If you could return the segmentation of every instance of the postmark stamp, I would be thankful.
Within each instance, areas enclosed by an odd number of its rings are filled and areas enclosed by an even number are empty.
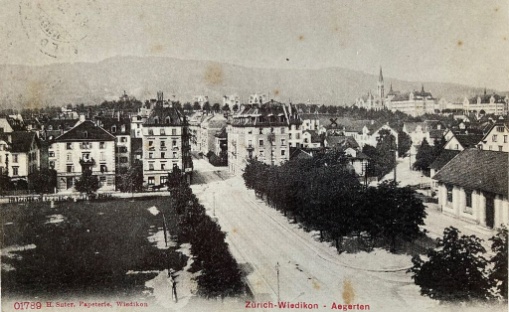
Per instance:
[[[80,43],[89,35],[91,26],[95,18],[101,10],[95,0],[88,0],[77,3],[64,0],[46,1],[20,0],[19,13],[22,25],[29,40],[34,43],[41,53],[53,58],[58,58],[63,57],[68,58],[79,53]]]

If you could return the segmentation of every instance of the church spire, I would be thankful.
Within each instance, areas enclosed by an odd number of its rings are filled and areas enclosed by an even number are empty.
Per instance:
[[[377,95],[381,102],[383,103],[385,97],[384,86],[383,75],[382,71],[382,67],[380,66],[379,80],[378,81]]]
[[[384,80],[383,78],[382,67],[380,66],[379,80],[380,81],[378,82],[383,84]]]
[[[424,87],[422,83],[421,86],[421,93],[424,93]]]

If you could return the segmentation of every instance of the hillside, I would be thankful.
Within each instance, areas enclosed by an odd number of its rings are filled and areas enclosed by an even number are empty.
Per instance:
[[[162,90],[167,98],[174,94],[183,102],[190,101],[194,95],[208,95],[211,103],[220,102],[223,95],[230,94],[238,94],[246,102],[250,93],[268,93],[270,98],[281,101],[321,103],[339,105],[351,104],[358,97],[376,89],[377,76],[342,68],[330,68],[314,70],[274,69],[249,68],[235,65],[211,62],[158,57],[115,57],[96,63],[55,64],[35,67],[19,65],[0,65],[0,106],[4,108],[11,107],[34,107],[83,103],[87,104],[100,103],[104,100],[114,100],[124,91],[142,100],[154,97],[157,90]],[[430,82],[422,82],[427,90],[431,91],[436,98],[445,97],[451,101],[483,90],[457,84]],[[387,93],[392,82],[394,90],[409,91],[421,88],[421,82],[410,82],[385,77],[385,85]]]

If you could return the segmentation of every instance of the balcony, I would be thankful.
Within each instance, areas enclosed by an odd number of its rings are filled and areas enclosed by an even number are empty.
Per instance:
[[[82,165],[94,166],[95,164],[95,162],[94,158],[80,158],[79,163]]]

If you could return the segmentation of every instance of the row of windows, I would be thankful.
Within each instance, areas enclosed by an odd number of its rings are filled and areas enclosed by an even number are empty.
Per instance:
[[[261,157],[265,157],[265,152],[264,150],[260,150],[258,156]],[[286,156],[286,150],[281,150],[280,153],[281,156]],[[252,158],[252,156],[253,156],[251,151],[250,151],[248,156],[250,157],[248,158]]]
[[[258,130],[258,134],[271,133],[275,133],[275,128],[273,127],[269,128],[271,129],[267,128],[259,128]],[[286,127],[282,127],[281,126],[280,131],[281,134],[285,134],[286,130]],[[249,131],[248,129],[248,134],[253,134],[253,130],[251,128]]]
[[[160,155],[161,157],[159,158],[169,158],[170,154],[165,152],[161,152]],[[155,153],[153,152],[149,152],[148,154],[149,158],[148,156],[149,159],[153,159],[155,155]],[[177,158],[178,156],[178,152],[172,152],[172,158]]]
[[[165,139],[161,139],[160,142],[160,147],[166,147],[166,141]],[[154,147],[154,142],[153,140],[149,140],[148,142],[148,146],[150,147]],[[176,147],[178,143],[178,141],[176,140],[172,140],[172,147]]]
[[[280,142],[281,144],[279,145],[285,146],[287,142],[286,143],[286,139],[281,139]],[[263,139],[259,139],[259,146],[264,146],[264,141]],[[248,140],[248,146],[252,146],[252,140]]]
[[[464,189],[465,197],[465,207],[464,212],[472,214],[472,196],[473,192],[472,190]],[[453,186],[451,185],[447,185],[446,188],[446,198],[448,203],[452,204],[453,200]]]
[[[80,149],[92,149],[93,147],[93,142],[86,142],[82,143],[78,143],[80,144],[78,145]],[[67,144],[66,142],[66,149],[68,150],[72,150],[74,145],[73,144],[72,142],[68,142]],[[99,142],[99,146],[98,144],[99,149],[105,149],[106,147],[106,143],[104,142]]]
[[[493,142],[497,142],[498,137],[495,133],[493,136],[492,134],[492,140]],[[508,135],[503,135],[503,141],[504,143],[508,143]]]
[[[160,128],[158,134],[161,135],[166,135],[166,130],[164,128]],[[154,135],[154,129],[148,129],[148,135]],[[171,129],[171,135],[177,135],[177,129]]]
[[[75,166],[71,165],[67,165],[66,168],[66,172],[69,173],[74,173],[75,171]],[[108,168],[105,164],[101,164],[100,167],[100,172],[103,173],[108,172]],[[54,168],[54,162],[50,162],[50,167],[53,168]]]
[[[160,170],[168,170],[169,168],[165,162],[161,162],[163,163],[160,163]],[[155,169],[155,164],[153,163],[149,163],[149,167],[148,170],[150,171],[154,171]],[[174,166],[177,164],[173,163]]]

